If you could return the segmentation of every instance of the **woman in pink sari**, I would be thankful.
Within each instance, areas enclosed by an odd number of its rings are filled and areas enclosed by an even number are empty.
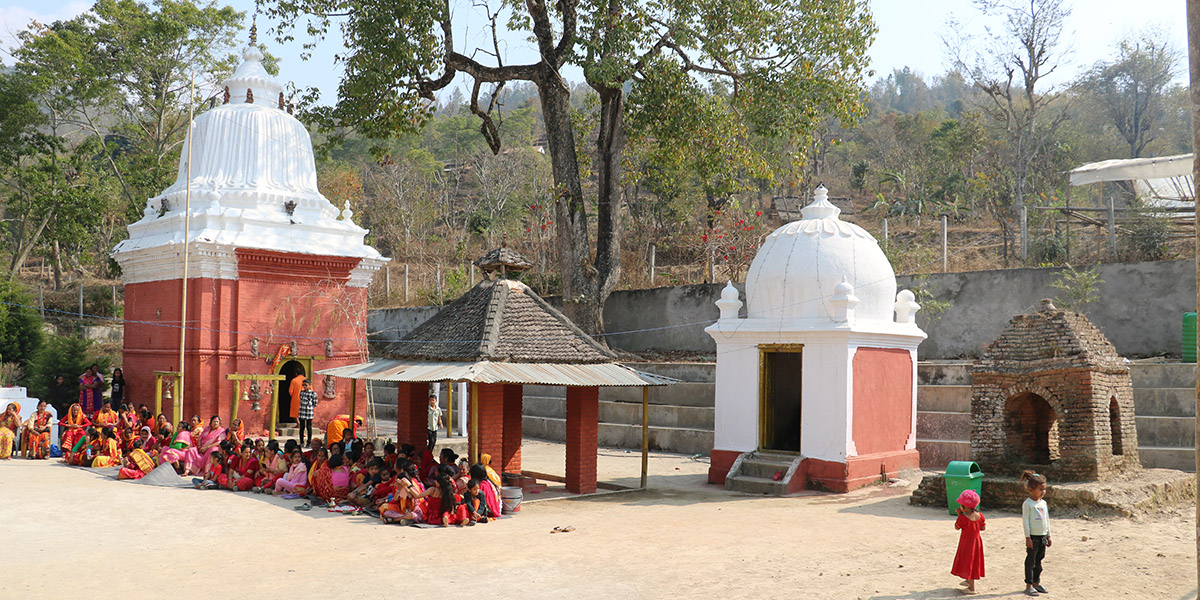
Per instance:
[[[92,416],[100,410],[102,402],[103,380],[97,365],[90,365],[79,378],[79,384],[80,394],[79,401],[86,415]]]
[[[209,425],[202,430],[199,440],[195,440],[196,445],[188,450],[185,455],[185,459],[187,466],[187,472],[194,474],[203,473],[208,464],[210,455],[219,445],[226,435],[226,429],[221,426],[221,418],[215,415],[211,417]]]
[[[166,447],[162,449],[159,455],[159,465],[164,464],[172,464],[175,468],[177,472],[182,472],[184,468],[184,461],[188,451],[192,449],[193,441],[191,434],[186,422],[181,421],[175,435],[170,440]]]

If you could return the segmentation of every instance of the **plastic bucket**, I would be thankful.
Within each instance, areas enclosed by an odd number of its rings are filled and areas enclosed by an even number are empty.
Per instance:
[[[523,489],[519,487],[501,487],[502,514],[510,514],[520,512],[520,507],[523,497]]]

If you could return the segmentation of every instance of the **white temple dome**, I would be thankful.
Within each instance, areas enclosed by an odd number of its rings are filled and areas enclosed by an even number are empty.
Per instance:
[[[252,40],[243,53],[243,62],[222,86],[222,97],[228,89],[227,102],[198,115],[181,151],[176,181],[159,195],[149,199],[141,220],[129,225],[129,238],[117,245],[112,255],[122,266],[127,283],[170,278],[174,275],[160,256],[163,246],[182,245],[184,228],[184,211],[190,187],[190,226],[187,237],[188,242],[209,243],[229,249],[242,248],[365,259],[358,280],[369,281],[369,273],[386,262],[376,250],[363,242],[368,231],[351,221],[352,211],[341,211],[319,192],[311,138],[305,126],[281,107],[280,94],[283,87],[263,68],[263,56]],[[229,265],[220,265],[213,276],[230,276]],[[189,145],[191,157],[189,177]]]
[[[769,235],[751,264],[746,281],[748,318],[834,320],[835,311],[830,299],[849,288],[859,300],[855,312],[857,320],[892,321],[896,295],[896,282],[893,268],[874,238],[862,227],[838,219],[841,210],[828,201],[826,189],[822,185],[815,191],[813,203],[802,209],[802,219],[784,225]],[[838,287],[844,280],[847,286]]]

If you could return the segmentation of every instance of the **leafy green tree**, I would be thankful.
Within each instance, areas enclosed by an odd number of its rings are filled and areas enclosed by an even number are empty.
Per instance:
[[[49,387],[56,376],[62,375],[69,386],[76,382],[79,376],[92,364],[97,364],[102,372],[109,373],[110,359],[94,349],[91,341],[83,338],[70,336],[49,336],[26,370],[26,378],[27,386],[34,395],[44,398],[50,397]]]
[[[17,364],[23,369],[27,369],[42,345],[42,321],[33,305],[33,300],[14,282],[0,279],[0,361]]]
[[[868,65],[866,51],[875,31],[865,0],[685,0],[669,3],[629,0],[506,1],[500,6],[510,14],[506,23],[499,21],[500,9],[474,4],[496,27],[530,37],[539,49],[536,62],[506,65],[499,50],[499,38],[479,53],[457,47],[453,32],[461,27],[447,0],[275,0],[264,3],[268,13],[285,23],[281,36],[288,40],[297,25],[320,39],[337,22],[350,46],[342,58],[346,68],[336,106],[315,109],[312,114],[323,126],[353,126],[370,137],[385,138],[421,127],[434,114],[436,94],[463,75],[472,83],[468,109],[480,119],[482,135],[494,153],[502,142],[494,118],[497,103],[483,102],[485,85],[494,91],[509,82],[528,82],[536,86],[547,137],[547,151],[555,186],[557,239],[565,312],[587,332],[603,330],[601,306],[620,276],[620,219],[631,94],[664,99],[661,108],[695,105],[685,99],[696,92],[687,79],[721,80],[731,90],[728,104],[749,131],[768,138],[807,138],[827,113],[849,120],[861,113],[862,76]],[[563,74],[566,67],[579,68],[598,101],[592,158],[596,189],[594,221],[584,189],[579,149],[584,140],[572,109],[572,91]],[[714,139],[728,135],[731,129],[713,129]],[[595,223],[594,251],[590,228]],[[690,133],[679,145],[695,139]]]

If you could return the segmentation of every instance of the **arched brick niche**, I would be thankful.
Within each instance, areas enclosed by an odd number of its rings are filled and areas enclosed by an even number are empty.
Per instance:
[[[1106,480],[1125,470],[1140,468],[1138,456],[1129,368],[1101,332],[1080,313],[1056,309],[1050,301],[1043,301],[1042,311],[1014,317],[972,369],[972,457],[989,472],[1014,473],[1029,467],[1060,481]]]

